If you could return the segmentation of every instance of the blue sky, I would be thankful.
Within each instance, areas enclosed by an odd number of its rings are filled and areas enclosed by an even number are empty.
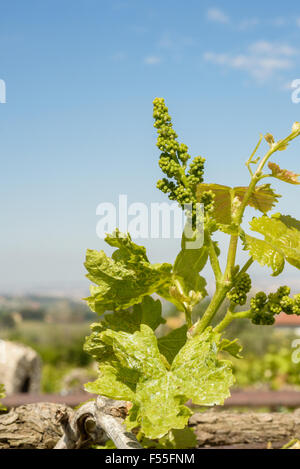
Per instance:
[[[265,1],[239,2],[230,0],[214,2],[210,1],[81,0],[1,1],[0,20],[0,79],[5,80],[7,88],[7,104],[0,104],[1,194],[0,292],[79,289],[87,286],[82,265],[86,247],[102,249],[105,243],[96,237],[96,206],[103,201],[117,201],[119,194],[128,194],[129,202],[152,202],[165,200],[154,186],[160,175],[152,118],[152,99],[158,95],[165,98],[181,141],[185,142],[194,156],[200,154],[207,158],[205,181],[230,185],[244,185],[249,181],[244,162],[257,141],[259,132],[271,132],[278,138],[287,136],[293,122],[300,119],[300,104],[292,104],[290,82],[300,77],[300,6],[298,1],[274,2]],[[273,185],[284,196],[277,208],[299,218],[299,188],[278,182]],[[179,242],[141,240],[147,246],[152,261],[173,260]],[[299,172],[300,141],[296,141],[286,152],[280,154],[275,160],[284,167]],[[291,267],[279,282],[290,281],[296,285],[299,277],[297,271]],[[260,282],[266,281],[256,269],[252,270]]]

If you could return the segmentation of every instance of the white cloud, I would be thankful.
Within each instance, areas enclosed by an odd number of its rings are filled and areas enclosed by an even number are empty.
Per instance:
[[[159,56],[151,55],[144,58],[144,63],[148,65],[156,65],[162,62],[162,60]]]
[[[296,20],[296,23],[299,28],[300,26],[300,18],[299,16]]]
[[[269,55],[274,57],[277,56],[292,56],[297,54],[297,50],[289,45],[277,43],[273,43],[266,41],[258,41],[249,46],[249,50],[251,53],[261,55]]]
[[[218,8],[210,8],[207,12],[207,16],[208,20],[219,23],[223,23],[224,24],[229,23],[230,19],[229,16],[220,9]]]
[[[204,59],[209,62],[213,63],[217,65],[247,72],[252,77],[259,81],[264,81],[270,78],[279,71],[287,70],[293,67],[294,63],[292,59],[297,53],[297,50],[285,44],[266,42],[268,41],[259,41],[250,45],[246,51],[246,52],[238,54],[222,53],[206,52],[204,55]]]
[[[155,49],[153,49],[153,54],[144,58],[144,63],[151,65],[155,65],[161,62],[166,61],[171,61],[177,63],[181,63],[185,55],[185,50],[190,47],[194,47],[195,43],[194,39],[190,36],[184,36],[180,34],[171,33],[167,32],[162,33],[155,45]]]

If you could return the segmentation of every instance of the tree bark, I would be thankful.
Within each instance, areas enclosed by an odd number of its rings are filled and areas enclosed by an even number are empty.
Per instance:
[[[55,417],[58,411],[65,413],[71,416],[74,410],[63,405],[59,405],[51,403],[38,403],[36,404],[31,404],[11,409],[9,413],[0,416],[0,449],[49,449],[53,448],[62,435],[62,427]]]
[[[0,416],[0,449],[7,448],[15,449],[22,448],[48,449],[83,448],[92,443],[103,444],[108,437],[113,439],[118,447],[123,448],[139,449],[140,446],[131,432],[127,432],[122,423],[127,411],[127,403],[98,398],[96,402],[92,401],[85,404],[76,411],[62,405],[47,403],[31,404],[13,409],[7,414]],[[198,448],[212,447],[217,448],[227,447],[244,448],[248,447],[265,448],[271,442],[273,448],[281,447],[293,439],[300,439],[300,410],[290,413],[242,413],[212,410],[207,412],[194,414],[190,419],[190,426],[194,429],[198,442]]]
[[[196,435],[199,447],[220,447],[225,446],[246,447],[249,445],[255,447],[267,448],[268,443],[272,443],[273,448],[280,447],[295,438],[300,440],[300,411],[299,409],[291,413],[257,413],[251,412],[241,413],[237,413],[225,411],[210,411],[203,413],[194,414],[190,419],[190,426],[194,428]]]

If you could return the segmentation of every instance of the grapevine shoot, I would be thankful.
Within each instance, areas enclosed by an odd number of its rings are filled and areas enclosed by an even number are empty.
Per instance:
[[[291,297],[289,286],[282,286],[272,293],[259,292],[251,298],[251,280],[248,270],[253,263],[269,267],[272,276],[280,276],[286,263],[300,269],[300,222],[288,215],[270,213],[280,197],[266,181],[275,179],[294,185],[300,184],[297,173],[282,168],[270,159],[281,154],[300,133],[300,123],[295,122],[290,133],[286,138],[276,141],[270,133],[265,136],[268,151],[262,156],[257,156],[263,140],[262,135],[246,163],[250,178],[248,187],[234,187],[204,182],[204,158],[196,156],[192,161],[186,145],[179,142],[164,100],[158,97],[154,101],[154,126],[158,132],[157,146],[160,152],[159,165],[165,176],[157,182],[157,187],[184,210],[186,204],[192,204],[192,210],[187,214],[196,230],[194,205],[201,203],[204,208],[204,242],[201,248],[188,249],[186,235],[182,236],[181,249],[173,265],[168,263],[150,264],[145,248],[134,243],[129,234],[122,234],[117,230],[105,238],[106,243],[116,249],[110,258],[103,251],[87,250],[85,265],[88,279],[94,284],[90,287],[90,295],[86,300],[90,308],[102,317],[91,326],[92,333],[86,340],[85,349],[98,363],[99,375],[96,381],[86,384],[87,391],[111,398],[130,402],[130,409],[125,422],[128,430],[138,429],[144,439],[161,439],[175,430],[186,428],[192,411],[186,404],[190,399],[195,405],[204,406],[221,405],[230,395],[230,389],[234,382],[230,359],[224,359],[224,352],[236,357],[240,357],[241,347],[237,339],[231,340],[223,337],[224,332],[232,321],[243,318],[257,325],[272,325],[279,313],[300,315],[300,293]],[[158,338],[154,332],[164,322],[160,298],[172,303],[185,317],[185,324]],[[193,322],[193,311],[207,295],[206,280],[200,273],[208,262],[211,266],[215,282],[215,292],[201,317]],[[213,237],[218,230],[229,236],[226,266],[223,270],[219,262],[220,248]],[[250,206],[259,213],[250,223],[250,232],[243,231],[242,224],[245,211]],[[238,248],[247,251],[248,259],[241,268],[236,262]],[[212,321],[225,303],[228,309],[216,326]]]

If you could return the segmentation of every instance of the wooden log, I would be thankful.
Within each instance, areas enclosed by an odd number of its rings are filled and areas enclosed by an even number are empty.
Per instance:
[[[211,411],[194,414],[190,419],[190,426],[194,428],[196,435],[199,447],[203,447],[207,446],[212,447],[231,446],[233,445],[243,447],[247,445],[257,446],[266,448],[268,443],[272,443],[273,447],[281,447],[282,445],[295,438],[300,439],[300,408],[292,413],[261,413],[249,412],[243,413],[224,411],[217,412]]]
[[[128,432],[124,424],[124,419],[128,411],[128,403],[125,401],[118,401],[99,396],[95,401],[88,402],[80,407],[71,417],[62,413],[57,414],[58,419],[62,424],[65,433],[55,446],[55,449],[78,449],[94,443],[102,444],[110,438],[118,449],[141,449],[142,447],[132,432]]]
[[[9,413],[0,416],[0,449],[50,449],[54,447],[57,442],[61,437],[63,433],[61,425],[56,419],[56,415],[58,411],[66,413],[71,416],[73,412],[73,410],[63,405],[59,405],[51,403],[40,403],[36,404],[31,404],[11,409]]]
[[[140,447],[132,433],[126,431],[121,424],[126,414],[126,403],[98,398],[98,405],[93,401],[86,404],[76,411],[62,405],[50,403],[31,404],[13,409],[7,414],[0,416],[0,448],[36,448],[43,449],[56,447],[57,449],[85,447],[92,443],[102,444],[109,437],[114,439],[117,446],[138,449]],[[194,414],[190,419],[190,426],[194,429],[198,443],[198,448],[204,448],[211,447],[216,449],[225,447],[244,448],[266,448],[269,442],[275,448],[280,447],[293,439],[300,439],[300,410],[290,413],[243,413],[211,410],[203,413]]]

